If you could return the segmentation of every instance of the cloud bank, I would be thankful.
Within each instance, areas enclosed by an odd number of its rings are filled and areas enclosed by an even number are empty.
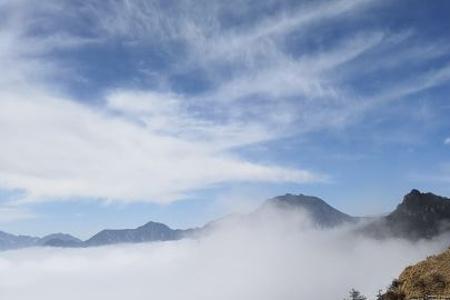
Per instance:
[[[226,221],[208,236],[199,240],[111,246],[85,249],[58,249],[40,248],[3,252],[0,258],[0,297],[11,300],[40,299],[50,300],[63,298],[68,300],[121,299],[201,300],[258,299],[262,300],[285,299],[312,299],[323,300],[344,298],[350,288],[357,288],[372,298],[380,288],[386,287],[405,266],[446,248],[446,243],[438,241],[411,243],[400,240],[378,241],[350,235],[350,227],[326,231],[312,229],[304,218],[290,219],[285,216],[268,215],[259,221],[252,223],[241,223],[235,220]]]

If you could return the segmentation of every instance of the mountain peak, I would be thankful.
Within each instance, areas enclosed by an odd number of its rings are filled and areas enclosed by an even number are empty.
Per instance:
[[[160,241],[175,240],[181,238],[182,232],[173,229],[162,223],[161,223],[151,221],[141,226],[133,229],[110,229],[101,231],[86,241],[85,242],[85,246],[95,246],[122,243],[137,243],[155,241]]]
[[[302,193],[295,195],[296,194],[287,193],[287,194],[279,196],[276,197],[268,200],[269,202],[282,204],[293,205],[324,205],[329,206],[325,201],[317,197],[301,194]]]
[[[168,226],[162,223],[151,221],[150,221],[145,224],[139,227],[138,226],[138,230],[140,228],[169,228]]]
[[[69,234],[61,233],[56,233],[54,234],[50,234],[40,239],[38,243],[41,246],[62,247],[81,247],[83,243],[83,241]]]
[[[430,238],[450,229],[450,199],[430,193],[424,193],[414,189],[403,197],[403,201],[399,204],[395,210],[386,217],[387,223],[395,235],[402,236],[407,236],[412,239],[425,238]]]
[[[287,194],[275,197],[266,201],[262,208],[265,209],[269,207],[273,207],[279,209],[291,211],[302,210],[310,215],[312,222],[321,227],[333,227],[348,222],[353,222],[357,220],[357,218],[352,217],[334,208],[320,198],[302,194],[293,194],[287,193]]]
[[[421,195],[422,193],[417,189],[413,189],[405,196],[412,195]]]
[[[396,211],[406,211],[410,213],[417,213],[434,212],[438,213],[448,210],[450,213],[450,203],[449,199],[441,196],[436,195],[432,193],[423,193],[416,189],[412,189],[411,192],[405,195],[402,202],[397,207]]]
[[[50,242],[48,241],[58,241],[62,243],[68,242],[69,243],[79,243],[83,242],[79,239],[69,234],[63,233],[53,233],[40,238],[39,243],[39,245],[46,245]]]

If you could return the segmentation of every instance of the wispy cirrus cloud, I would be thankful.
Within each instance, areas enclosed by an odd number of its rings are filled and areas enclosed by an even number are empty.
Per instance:
[[[25,189],[33,200],[43,199],[81,197],[93,197],[111,200],[169,202],[182,197],[188,192],[224,182],[237,181],[263,181],[276,182],[280,181],[305,182],[320,180],[320,176],[306,171],[252,163],[234,156],[212,142],[207,140],[196,141],[183,137],[170,136],[156,129],[143,126],[119,117],[114,117],[70,101],[41,95],[36,91],[30,94],[15,95],[1,94],[0,109],[0,117],[2,124],[0,131],[4,144],[1,150],[0,166],[0,184],[6,187]],[[168,126],[162,125],[162,131]]]
[[[398,67],[391,55],[401,52],[406,57],[420,57],[434,49],[432,45],[409,47],[415,33],[390,32],[380,28],[363,28],[313,44],[335,24],[364,13],[375,2],[341,0],[279,7],[265,0],[256,10],[250,2],[224,3],[217,1],[183,1],[165,5],[158,1],[87,1],[77,6],[57,1],[39,5],[30,1],[1,3],[9,13],[0,32],[0,66],[4,71],[0,77],[0,134],[5,145],[0,148],[0,185],[6,188],[25,189],[29,201],[86,197],[125,201],[171,202],[202,188],[235,181],[288,182],[300,183],[322,181],[326,177],[312,170],[285,167],[276,163],[253,160],[240,156],[237,150],[253,144],[274,141],[284,137],[326,129],[341,128],[358,122],[368,113],[387,103],[448,82],[450,69],[445,64],[421,70],[400,80],[383,80],[383,76]],[[352,82],[360,76],[380,72],[376,92],[369,94]],[[97,88],[96,93],[82,100],[67,91],[76,82],[80,90],[84,81]],[[434,51],[424,59],[438,58],[446,54],[441,51]],[[361,69],[361,61],[371,61],[371,67]],[[101,60],[113,56],[100,65]]]
[[[39,56],[68,47],[80,47],[84,45],[85,39],[73,39],[81,43],[66,43],[71,37],[65,33],[56,33],[39,37],[27,37],[27,32],[35,20],[27,19],[24,25],[14,19],[1,33],[8,38],[2,53],[6,70],[13,61],[24,67],[15,73],[7,72],[2,76],[4,89],[0,95],[0,134],[5,145],[1,150],[0,169],[0,185],[5,188],[14,188],[26,190],[26,201],[41,201],[79,197],[106,199],[112,201],[137,201],[168,202],[185,197],[187,193],[217,184],[236,181],[305,182],[323,180],[322,176],[306,170],[292,169],[271,164],[254,163],[241,158],[227,150],[230,146],[240,146],[266,139],[268,134],[259,122],[222,122],[196,117],[183,106],[182,96],[171,93],[114,90],[108,93],[104,109],[88,107],[58,93],[51,92],[47,82],[35,78],[35,74],[59,75],[59,70],[49,59]],[[19,20],[30,16],[26,8],[13,6],[15,14]],[[61,5],[56,4],[43,11],[51,14],[60,9]],[[34,48],[26,47],[34,44]]]

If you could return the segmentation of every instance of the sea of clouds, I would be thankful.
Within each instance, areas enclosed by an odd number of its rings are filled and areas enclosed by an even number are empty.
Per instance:
[[[215,229],[203,238],[166,242],[120,245],[80,249],[34,248],[0,252],[0,299],[15,300],[73,300],[124,299],[139,300],[143,299],[226,300],[272,300],[276,299],[291,300],[311,299],[320,300],[343,299],[350,288],[357,288],[372,299],[379,289],[386,287],[406,266],[444,249],[448,246],[444,239],[413,243],[396,239],[380,241],[354,235],[350,226],[331,230],[322,230],[311,228],[303,217],[294,219],[283,216],[266,216],[249,222],[231,218],[216,224]]]

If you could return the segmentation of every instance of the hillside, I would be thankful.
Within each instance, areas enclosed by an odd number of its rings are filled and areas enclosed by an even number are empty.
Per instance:
[[[441,254],[428,257],[427,259],[412,266],[407,267],[400,275],[398,279],[394,281],[392,285],[388,290],[381,298],[383,300],[394,300],[425,299],[434,297],[438,299],[446,299],[450,298],[450,249]]]

